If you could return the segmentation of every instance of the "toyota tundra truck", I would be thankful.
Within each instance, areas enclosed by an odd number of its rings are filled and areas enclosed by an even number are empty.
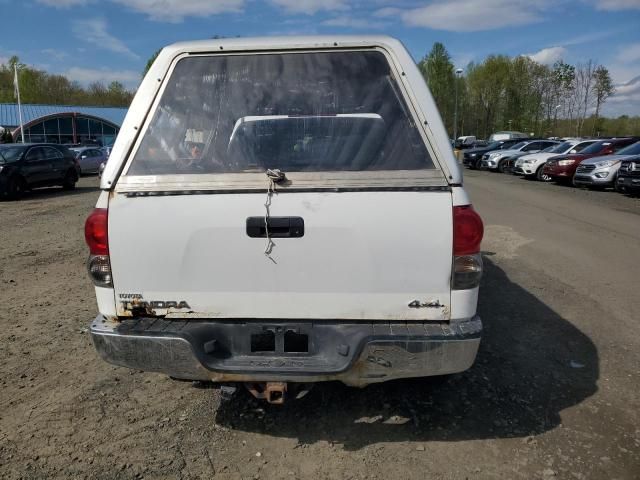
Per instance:
[[[230,385],[246,384],[255,396],[279,404],[298,387],[335,379],[356,387],[401,378],[446,375],[467,370],[475,360],[483,327],[475,309],[483,266],[480,253],[483,225],[463,187],[462,176],[432,96],[411,56],[399,41],[385,36],[335,36],[219,39],[174,44],[162,49],[137,91],[100,180],[101,194],[84,227],[89,251],[88,272],[94,284],[99,312],[89,328],[98,355],[114,365],[165,374],[174,378]]]

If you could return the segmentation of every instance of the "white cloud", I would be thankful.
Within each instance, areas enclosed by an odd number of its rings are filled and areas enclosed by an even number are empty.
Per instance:
[[[614,95],[608,99],[603,108],[603,114],[609,116],[617,116],[625,114],[635,116],[637,116],[640,109],[640,76],[637,76],[627,83],[620,85],[616,85],[616,91]]]
[[[630,44],[620,48],[616,56],[617,61],[624,63],[630,63],[640,61],[640,43],[636,43],[634,44]]]
[[[245,0],[111,0],[141,13],[148,15],[152,20],[174,23],[182,22],[185,17],[206,17],[217,14],[239,12],[243,10],[245,4]]]
[[[90,19],[77,20],[73,24],[73,33],[80,39],[95,45],[100,48],[114,52],[123,54],[135,59],[139,59],[139,56],[130,50],[124,42],[108,33],[106,20],[96,18]]]
[[[403,12],[400,8],[394,7],[386,7],[378,10],[373,13],[373,16],[381,18],[399,17],[402,13]]]
[[[559,45],[566,46],[571,46],[584,44],[593,42],[620,33],[620,28],[614,29],[592,32],[580,35],[563,40],[565,41],[555,42]]]
[[[568,52],[566,48],[559,46],[545,48],[535,53],[528,53],[524,55],[539,63],[546,65],[552,65],[557,61],[565,58]]]
[[[282,8],[287,12],[291,14],[302,14],[313,15],[320,11],[339,11],[348,10],[349,6],[347,0],[271,0],[271,2],[277,6]]]
[[[344,27],[348,28],[361,29],[377,29],[384,28],[385,24],[381,22],[377,22],[369,20],[365,18],[356,18],[348,16],[340,16],[322,22],[322,25],[327,26]]]
[[[42,53],[57,60],[62,60],[69,57],[69,54],[61,50],[59,50],[51,48],[48,48],[41,50]]]
[[[68,8],[74,6],[79,6],[86,5],[91,0],[37,0],[38,3],[49,6],[59,8]]]
[[[113,81],[118,81],[129,87],[136,87],[141,80],[141,73],[136,71],[128,70],[119,71],[105,68],[101,69],[93,69],[78,67],[73,67],[63,73],[63,74],[72,81],[77,81],[82,84],[87,84],[95,82],[109,83]]]
[[[448,31],[465,32],[489,30],[507,27],[512,27],[541,21],[543,18],[542,14],[551,4],[549,0],[437,0],[425,6],[404,11],[401,15],[403,20],[407,25]]]
[[[595,5],[598,10],[615,11],[627,10],[632,9],[640,9],[640,0],[595,0]]]

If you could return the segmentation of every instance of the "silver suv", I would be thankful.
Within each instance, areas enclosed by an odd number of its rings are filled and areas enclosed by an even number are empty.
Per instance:
[[[633,156],[640,154],[640,141],[619,150],[615,155],[610,155],[594,157],[585,160],[581,162],[577,169],[573,179],[574,185],[579,186],[597,187],[601,188],[614,187],[619,169],[622,161]]]

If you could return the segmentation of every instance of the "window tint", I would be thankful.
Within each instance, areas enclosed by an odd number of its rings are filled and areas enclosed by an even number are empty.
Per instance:
[[[45,132],[48,134],[54,134],[57,136],[59,132],[58,124],[58,120],[56,119],[49,119],[51,120],[46,120],[44,123]]]
[[[540,142],[533,142],[529,144],[522,150],[527,151],[538,150],[542,147],[539,146],[541,145]]]
[[[60,133],[63,134],[69,135],[73,133],[72,118],[68,117],[62,117],[58,119]]]
[[[57,149],[49,147],[45,147],[44,150],[45,159],[49,160],[60,159],[62,158],[62,155]]]
[[[43,134],[44,132],[44,123],[42,122],[38,122],[30,127],[29,130],[31,134]]]
[[[557,145],[549,150],[550,153],[566,153],[571,147],[575,145],[573,142],[564,142]]]
[[[45,155],[42,147],[34,147],[29,150],[26,157],[26,160],[31,161],[41,161],[45,159]]]
[[[88,120],[87,118],[79,117],[77,118],[76,119],[76,130],[78,135],[88,135],[89,131]]]
[[[635,155],[640,154],[640,142],[636,142],[621,149],[616,152],[617,154],[624,155]]]
[[[334,52],[188,57],[178,62],[128,172],[129,175],[237,172],[256,172],[277,168],[287,172],[318,171],[413,170],[434,168],[425,146],[402,98],[385,56],[378,52]]]
[[[576,153],[583,152],[584,152],[586,148],[587,148],[595,142],[583,142],[578,144],[571,150],[575,150]]]
[[[596,141],[584,149],[583,149],[581,153],[588,154],[599,153],[607,147],[611,145],[611,141]]]
[[[19,160],[26,148],[22,146],[4,146],[4,145],[0,147],[0,153],[2,157],[0,160],[1,163],[11,163]]]

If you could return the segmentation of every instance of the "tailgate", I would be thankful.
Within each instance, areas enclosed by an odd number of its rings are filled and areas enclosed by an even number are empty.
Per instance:
[[[118,313],[126,317],[140,303],[160,315],[205,318],[334,319],[369,320],[444,320],[449,314],[452,243],[451,193],[446,191],[418,191],[414,192],[330,192],[279,193],[272,197],[271,216],[300,217],[304,220],[304,236],[297,238],[275,238],[271,258],[264,254],[266,238],[250,238],[247,232],[247,218],[264,215],[265,193],[208,195],[113,196],[109,204],[109,245]],[[416,300],[425,308],[408,306]]]

